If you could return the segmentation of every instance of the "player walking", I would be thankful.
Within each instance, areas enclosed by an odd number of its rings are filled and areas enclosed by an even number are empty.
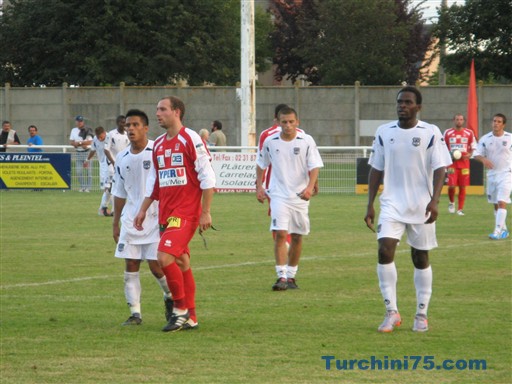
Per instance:
[[[112,192],[114,197],[113,237],[117,245],[115,257],[125,259],[124,286],[126,300],[130,308],[131,315],[122,325],[138,325],[142,323],[141,300],[141,286],[139,274],[141,261],[146,260],[151,271],[163,291],[166,310],[166,318],[171,318],[173,302],[165,277],[157,260],[157,248],[159,240],[158,221],[158,205],[155,201],[147,210],[147,217],[144,231],[139,231],[133,227],[133,221],[143,200],[146,189],[146,181],[154,172],[152,165],[153,141],[148,140],[147,135],[149,129],[147,116],[142,110],[128,110],[126,122],[129,139],[132,145],[119,153],[116,159],[115,183]]]
[[[195,282],[190,265],[190,256],[189,243],[198,227],[203,231],[207,230],[211,225],[210,207],[214,192],[215,174],[210,162],[211,157],[199,135],[191,129],[183,126],[182,121],[185,111],[185,106],[181,100],[173,96],[168,96],[160,100],[157,107],[157,117],[159,125],[167,131],[155,140],[153,155],[153,163],[156,170],[154,174],[153,189],[146,192],[146,197],[135,220],[135,227],[141,231],[148,209],[154,200],[159,200],[159,220],[161,236],[158,248],[158,259],[165,275],[174,300],[174,307],[172,315],[168,323],[161,331],[172,332],[194,328],[198,326],[195,307]]]
[[[470,159],[476,146],[476,140],[472,130],[463,127],[465,118],[461,113],[454,116],[454,127],[447,129],[444,134],[444,138],[448,149],[452,155],[455,150],[459,150],[462,155],[460,159],[453,158],[453,163],[447,168],[449,205],[448,209],[451,214],[456,212],[454,200],[456,187],[458,186],[459,190],[457,215],[464,216],[464,207],[466,192],[466,188],[470,183]]]

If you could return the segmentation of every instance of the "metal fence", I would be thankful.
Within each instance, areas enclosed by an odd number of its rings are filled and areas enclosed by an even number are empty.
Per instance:
[[[318,147],[324,163],[324,168],[320,171],[319,182],[321,193],[340,194],[352,194],[356,192],[357,169],[357,158],[368,158],[371,147],[365,146],[352,147]],[[54,145],[39,146],[47,153],[71,153],[71,190],[76,191],[80,191],[80,184],[75,171],[75,167],[76,153],[74,147],[70,146]],[[96,155],[90,162],[88,170],[92,175],[92,181],[91,192],[100,192],[99,164]],[[256,152],[256,147],[227,146],[225,147],[216,147],[214,151],[239,152]],[[15,150],[12,146],[7,149],[8,153],[25,153],[23,149],[29,147],[25,145],[18,145]]]

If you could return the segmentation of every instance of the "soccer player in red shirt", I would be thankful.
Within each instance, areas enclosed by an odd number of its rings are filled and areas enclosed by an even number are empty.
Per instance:
[[[212,221],[210,210],[215,184],[215,174],[211,164],[211,156],[203,141],[197,133],[191,129],[183,126],[182,121],[185,111],[184,103],[176,97],[168,96],[159,101],[156,115],[160,126],[167,131],[154,141],[153,155],[154,177],[148,181],[146,196],[134,221],[134,226],[141,229],[147,210],[153,200],[159,200],[159,221],[161,236],[158,248],[158,259],[164,273],[174,301],[173,313],[163,331],[170,332],[196,328],[198,326],[195,308],[195,282],[190,265],[190,255],[189,244],[198,226],[202,232],[211,227]]]
[[[465,119],[461,113],[454,116],[454,127],[447,129],[444,134],[444,138],[450,153],[458,149],[462,154],[461,159],[453,159],[453,163],[447,169],[448,179],[449,213],[456,213],[454,200],[455,196],[455,190],[458,185],[459,190],[457,215],[464,216],[463,210],[465,201],[466,189],[470,182],[470,159],[476,146],[476,139],[471,129],[463,127]]]

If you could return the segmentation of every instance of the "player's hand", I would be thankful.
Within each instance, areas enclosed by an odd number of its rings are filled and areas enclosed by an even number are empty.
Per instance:
[[[433,223],[437,220],[438,214],[438,205],[436,201],[432,200],[431,200],[427,206],[426,209],[425,216],[428,217],[424,224],[427,224]]]
[[[119,224],[115,224],[114,222],[113,227],[113,238],[116,244],[118,243],[120,235],[120,229]]]
[[[309,201],[313,194],[313,191],[306,188],[307,189],[305,189],[299,193],[297,193],[297,196],[301,199],[307,201]]]
[[[263,203],[267,197],[267,196],[263,187],[257,187],[256,194],[257,200],[261,203]]]
[[[372,207],[368,207],[366,215],[364,218],[364,220],[367,226],[371,231],[375,233],[374,222],[375,212],[373,206]]]
[[[83,167],[85,168],[88,168],[89,166],[89,160],[85,160],[83,163]]]
[[[209,212],[202,212],[200,216],[199,223],[200,232],[201,231],[205,231],[210,228],[212,224],[212,220],[211,215]]]
[[[140,231],[141,231],[144,229],[142,225],[145,219],[146,215],[146,213],[142,211],[139,211],[139,212],[135,218],[134,219],[134,224],[133,222],[134,228],[135,228]]]
[[[319,191],[319,186],[318,181],[317,181],[314,186],[312,194],[312,196],[314,196],[318,195]]]

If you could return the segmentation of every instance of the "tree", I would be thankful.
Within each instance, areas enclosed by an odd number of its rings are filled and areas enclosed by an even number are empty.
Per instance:
[[[460,73],[467,71],[470,65],[471,59],[475,59],[475,68],[479,78],[493,79],[504,82],[512,82],[512,2],[508,0],[495,0],[491,1],[479,0],[466,0],[465,5],[453,5],[448,8],[442,8],[439,13],[439,22],[435,32],[441,41],[445,43],[448,53],[442,60],[442,64],[447,72]]]
[[[238,0],[127,0],[68,0],[41,2],[37,0],[12,0],[10,6],[4,7],[0,20],[0,82],[9,82],[17,86],[50,85],[59,85],[63,82],[81,85],[100,85],[125,83],[129,85],[159,85],[174,84],[183,78],[191,85],[201,85],[206,82],[221,85],[233,85],[240,77],[240,5]],[[262,70],[268,67],[269,47],[268,39],[259,37],[256,49],[257,69]],[[267,36],[271,26],[268,14],[257,12],[256,36]]]
[[[430,33],[421,20],[421,3],[412,8],[410,0],[301,0],[273,0],[271,11],[275,16],[276,24],[271,37],[276,51],[274,62],[277,66],[277,77],[286,77],[294,81],[303,74],[311,84],[331,85],[352,84],[357,80],[369,85],[400,84],[404,81],[412,85],[420,78],[420,69],[429,64],[424,59],[426,51],[433,45]]]

